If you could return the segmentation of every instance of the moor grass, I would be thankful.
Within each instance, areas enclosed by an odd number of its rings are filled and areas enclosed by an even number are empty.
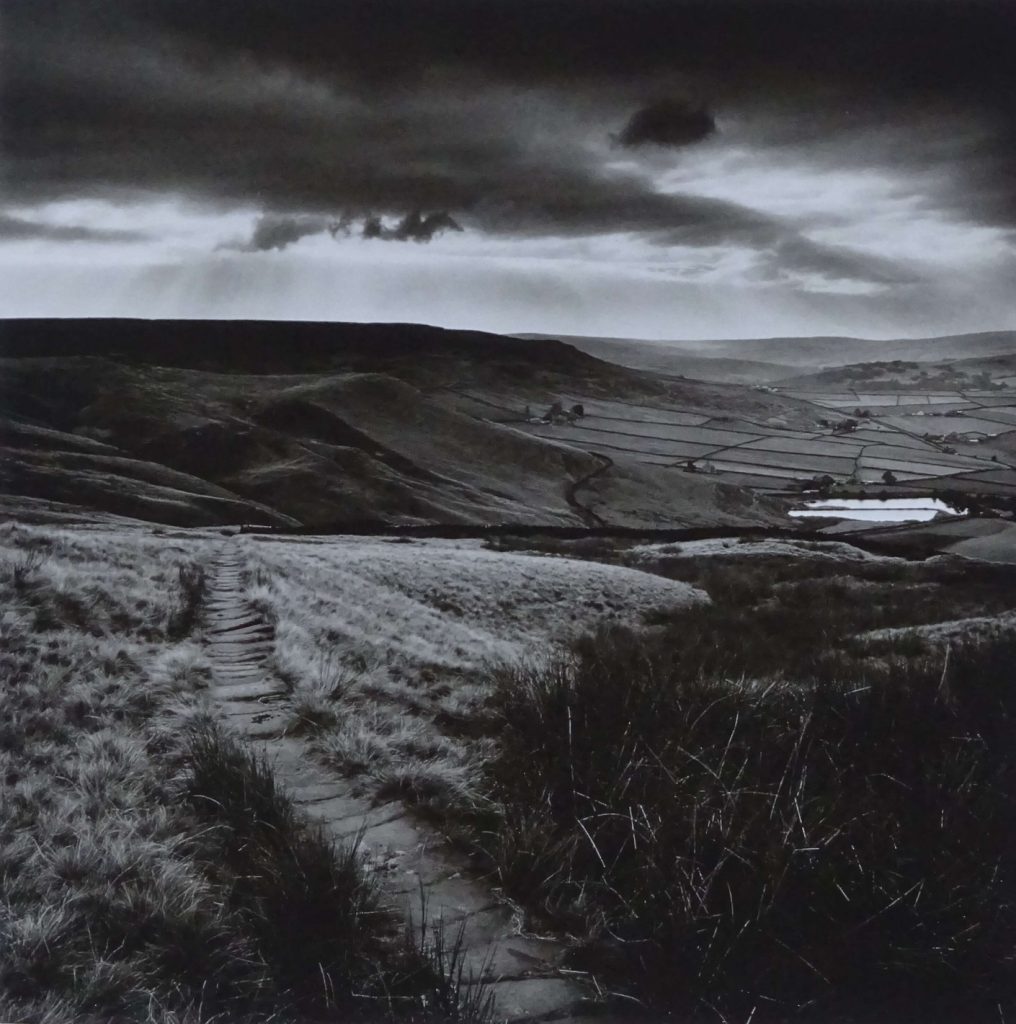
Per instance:
[[[885,561],[845,568],[718,560],[677,568],[711,593],[714,602],[661,615],[647,632],[605,627],[548,662],[503,667],[492,679],[492,729],[498,736],[496,757],[485,767],[487,810],[463,829],[467,839],[536,922],[584,937],[574,962],[654,1019],[789,1021],[1006,1020],[1016,1013],[1016,751],[1012,742],[1016,713],[1013,640],[932,650],[896,638],[873,645],[858,635],[875,628],[928,620],[965,604],[983,609],[1013,601],[1012,576],[993,567],[915,566]]]
[[[593,974],[622,1010],[651,1020],[800,1021],[1006,1020],[1016,1014],[1016,843],[1013,642],[927,644],[908,628],[1013,610],[1013,569],[939,558],[921,562],[849,554],[839,545],[575,545],[557,551],[549,541],[541,558],[425,545],[250,545],[247,596],[276,626],[276,668],[290,688],[291,730],[378,796],[415,803],[463,843],[535,928],[574,936],[573,968]],[[0,730],[0,1017],[44,1024],[286,1019],[480,1021],[490,1012],[481,988],[464,984],[454,936],[403,929],[353,850],[335,847],[298,816],[263,763],[210,723],[203,695],[211,669],[192,633],[200,618],[211,537],[157,538],[144,531],[7,527],[0,531],[0,657],[5,715]],[[576,556],[639,571],[618,580],[657,579],[629,609]]]
[[[138,535],[9,528],[0,536],[3,552],[0,675],[3,679],[4,716],[0,734],[0,914],[0,1018],[29,1021],[172,1020],[205,1008],[253,1006],[266,979],[254,948],[224,905],[223,893],[201,869],[201,843],[192,819],[180,809],[172,770],[166,771],[174,746],[172,735],[157,726],[154,716],[161,703],[184,699],[201,680],[200,656],[193,647],[169,652],[164,646],[177,597],[172,583],[193,555]]]
[[[430,932],[410,934],[386,909],[376,883],[352,848],[336,848],[303,821],[264,765],[212,724],[204,697],[211,666],[189,633],[200,619],[204,565],[215,541],[197,534],[178,544],[141,530],[34,528],[8,525],[0,530],[0,844],[0,1019],[34,1024],[192,1024],[297,1020],[480,1022],[490,1013],[483,987],[465,985],[453,936]]]
[[[711,599],[626,610],[584,636],[558,614],[500,659],[476,600],[459,582],[427,589],[427,560],[452,554],[416,544],[416,577],[399,577],[379,545],[365,599],[351,613],[334,594],[345,548],[258,548],[264,563],[253,594],[282,627],[279,655],[290,672],[299,728],[340,771],[366,779],[373,794],[414,803],[466,846],[508,897],[525,910],[530,930],[564,932],[577,940],[572,964],[618,998],[612,1013],[632,1012],[647,1019],[865,1022],[1004,1020],[1016,1014],[1012,949],[1016,947],[1016,837],[1011,642],[927,644],[917,626],[1012,612],[1016,583],[1012,568],[939,557],[920,562],[864,554],[839,543],[735,541],[670,546],[527,540],[490,552],[541,572],[548,563],[599,561],[690,584]],[[511,591],[513,624],[526,612],[526,585]],[[420,656],[441,635],[444,665]],[[393,636],[387,653],[366,643]]]
[[[491,739],[482,734],[488,666],[548,647],[565,636],[577,635],[598,618],[636,622],[643,613],[703,599],[703,595],[685,584],[620,567],[562,559],[542,559],[490,552],[477,542],[415,541],[349,537],[293,541],[247,538],[248,598],[275,628],[274,668],[290,689],[291,732],[305,737],[328,763],[378,799],[400,798],[437,818],[483,801],[478,785],[483,760],[492,753]]]

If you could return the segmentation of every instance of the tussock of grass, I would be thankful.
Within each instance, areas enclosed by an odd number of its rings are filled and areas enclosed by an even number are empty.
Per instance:
[[[178,567],[178,596],[170,616],[167,632],[170,640],[178,640],[188,635],[196,626],[207,588],[206,572],[202,564],[196,562]]]
[[[994,1020],[1015,1010],[1016,851],[1013,645],[955,651],[948,665],[892,662],[871,678],[856,677],[849,661],[787,681],[754,684],[725,672],[733,665],[718,648],[732,639],[724,630],[690,612],[679,629],[652,645],[626,631],[605,630],[578,644],[571,659],[540,670],[507,669],[498,680],[497,707],[503,729],[499,753],[488,774],[490,793],[504,811],[482,844],[506,887],[535,911],[591,936],[585,964],[660,1011],[735,1019]],[[747,654],[767,647],[749,640]]]
[[[489,984],[482,982],[467,969],[464,955],[466,922],[462,922],[451,933],[443,923],[427,925],[428,911],[426,894],[421,891],[421,905],[418,919],[411,914],[405,925],[404,936],[405,949],[410,959],[420,965],[418,977],[428,990],[427,1005],[435,1021],[460,1021],[464,1024],[489,1024],[494,1014],[494,994]],[[490,962],[488,957],[477,972],[481,977],[488,973]]]
[[[209,686],[212,680],[212,665],[205,648],[197,642],[185,641],[157,651],[148,664],[148,673],[156,686],[176,691],[190,692],[203,690]]]
[[[313,735],[336,727],[339,722],[339,707],[342,700],[351,690],[356,680],[356,674],[332,652],[321,652],[318,657],[310,675],[288,679],[292,717],[288,732],[295,735]]]
[[[45,561],[45,556],[39,548],[28,547],[20,551],[15,555],[4,560],[0,573],[13,584],[15,592],[21,592],[36,574]]]
[[[441,734],[424,718],[394,714],[391,708],[376,707],[342,720],[319,739],[319,748],[325,760],[346,775],[370,780],[376,799],[399,798],[442,815],[463,808],[473,808],[481,798],[477,790],[482,755],[490,749],[487,743],[470,749]]]
[[[373,972],[373,962],[380,957],[379,937],[384,933],[378,890],[362,870],[354,847],[334,848],[321,833],[305,825],[286,796],[277,789],[272,771],[265,763],[214,728],[204,728],[192,738],[189,749],[190,779],[188,791],[196,811],[220,831],[226,866],[234,882],[232,901],[252,923],[261,952],[282,986],[295,992],[316,994],[320,1002],[349,1001],[357,984]]]

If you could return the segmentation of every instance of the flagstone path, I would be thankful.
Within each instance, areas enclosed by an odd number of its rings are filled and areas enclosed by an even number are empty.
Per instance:
[[[316,761],[304,741],[285,734],[292,717],[284,685],[272,675],[273,629],[243,596],[243,557],[225,550],[210,566],[210,582],[205,614],[206,640],[214,678],[211,693],[214,707],[224,720],[272,765],[276,777],[297,805],[337,843],[359,840],[369,864],[383,873],[385,888],[396,908],[420,922],[421,906],[429,923],[443,922],[450,939],[462,932],[466,974],[489,981],[495,998],[495,1021],[559,1021],[579,1024],[593,1017],[599,1007],[589,996],[592,990],[560,967],[566,947],[557,941],[521,934],[518,916],[480,880],[470,875],[464,859],[452,851],[438,834],[413,817],[399,800],[376,805],[353,794],[349,783]]]

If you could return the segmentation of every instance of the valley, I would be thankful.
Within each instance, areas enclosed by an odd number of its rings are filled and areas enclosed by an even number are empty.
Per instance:
[[[783,524],[787,497],[808,488],[903,489],[903,493],[955,492],[998,501],[1016,498],[1016,336],[993,335],[979,346],[992,355],[941,361],[951,348],[940,339],[927,342],[924,360],[841,363],[816,372],[813,360],[830,357],[831,344],[774,340],[715,343],[718,356],[702,345],[694,359],[700,379],[623,365],[641,343],[597,341],[594,355],[581,351],[582,341],[529,340],[406,325],[341,325],[226,322],[5,321],[0,332],[0,401],[4,500],[44,516],[46,504],[66,515],[75,509],[192,527],[242,522],[282,528],[335,528],[356,523],[661,527]],[[731,353],[771,360],[771,383],[731,383]],[[921,354],[919,342],[879,345],[879,353]],[[840,361],[867,350],[837,342]]]

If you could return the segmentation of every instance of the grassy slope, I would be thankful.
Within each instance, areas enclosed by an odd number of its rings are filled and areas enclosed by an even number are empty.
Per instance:
[[[974,617],[1012,618],[1013,569],[940,559],[921,564],[864,554],[838,543],[709,541],[684,545],[626,545],[612,541],[513,541],[505,537],[495,553],[470,544],[366,541],[248,542],[258,555],[252,594],[279,625],[279,660],[294,689],[295,729],[308,733],[324,755],[379,796],[413,800],[464,841],[530,915],[530,927],[585,936],[573,964],[651,1007],[651,1017],[769,1020],[993,1020],[1014,1010],[1008,951],[1016,934],[1016,864],[1010,861],[1016,822],[1011,794],[1009,648],[956,649],[944,670],[941,638],[923,625]],[[652,613],[660,597],[644,574],[616,578],[622,589],[613,595],[599,565],[546,555],[574,555],[637,568],[707,589],[714,602]],[[575,610],[596,600],[596,588],[614,626],[583,640]],[[628,632],[617,621],[635,621],[641,607],[656,626],[649,632]]]
[[[488,803],[473,825],[473,842],[540,928],[552,923],[589,939],[576,963],[651,1006],[655,1015],[674,1013],[680,1019],[865,1021],[1006,1019],[1013,1011],[1010,946],[1016,933],[1016,808],[1013,804],[1011,641],[956,649],[944,665],[941,644],[926,629],[869,636],[870,628],[938,622],[978,611],[1004,617],[1014,596],[1012,568],[936,561],[923,565],[869,557],[846,560],[833,544],[783,550],[768,544],[620,548],[583,544],[586,555],[637,564],[706,587],[714,602],[663,616],[653,637],[611,630],[579,641],[571,657],[540,671],[499,672],[493,725],[497,753],[486,769]]]
[[[578,479],[595,469],[598,461],[587,454],[545,442],[499,424],[473,419],[445,406],[402,381],[380,375],[367,374],[327,380],[296,392],[318,405],[361,425],[375,443],[436,474],[490,494],[487,499],[493,504],[495,494],[507,499],[505,513],[511,515],[510,502],[542,512],[548,521],[572,515],[564,496],[564,483]]]
[[[665,381],[593,359],[559,342],[533,342],[401,325],[331,325],[8,321],[0,334],[0,403],[8,416],[6,491],[67,501],[78,482],[86,503],[100,509],[177,523],[238,521],[283,522],[290,516],[315,525],[372,518],[409,522],[581,522],[584,514],[569,501],[569,489],[598,466],[598,459],[569,446],[521,434],[503,419],[521,418],[525,406],[544,407],[565,393],[625,398],[723,413],[733,406],[758,416],[812,422],[814,413],[802,404],[727,386]],[[604,494],[602,517],[611,521],[613,495],[619,502],[618,522],[637,520],[644,504],[655,522],[672,506],[681,512],[673,521],[705,521],[723,512],[715,488],[666,473],[650,484],[641,469],[620,460],[605,476],[614,486]],[[488,404],[463,403],[460,389],[479,395]],[[764,512],[743,507],[733,514],[759,520]]]
[[[98,1024],[110,1021],[174,1024],[222,1019],[250,1022],[339,1013],[357,1021],[458,1019],[456,986],[425,947],[404,943],[399,924],[379,909],[378,894],[351,851],[337,851],[304,825],[265,767],[208,724],[201,706],[210,666],[190,636],[200,613],[202,573],[211,541],[191,535],[184,544],[140,530],[34,528],[7,525],[0,532],[0,673],[4,711],[0,739],[0,1018],[46,1024]]]
[[[694,600],[698,594],[687,586],[623,568],[490,552],[475,542],[425,541],[406,543],[348,538],[313,542],[247,540],[255,566],[251,595],[276,624],[276,658],[281,674],[291,683],[296,711],[293,727],[314,734],[321,749],[346,773],[359,776],[376,792],[405,795],[435,805],[473,800],[480,749],[472,748],[460,728],[480,712],[489,691],[477,684],[490,662],[523,659],[599,620],[636,621],[646,613]]]
[[[238,993],[258,982],[251,949],[233,936],[215,887],[198,867],[189,819],[176,807],[171,775],[159,763],[173,743],[154,726],[152,715],[159,704],[198,685],[203,675],[201,655],[192,645],[169,652],[164,645],[173,619],[175,570],[191,558],[185,550],[138,537],[119,542],[110,534],[6,528],[2,538],[4,724],[2,738],[3,825],[0,837],[6,942],[0,955],[4,1019],[76,1020],[118,1012],[144,1020],[149,1002],[168,1011],[200,1000],[199,981],[172,959],[196,953]]]
[[[851,554],[839,544],[705,542],[680,546],[526,540],[517,552],[438,542],[248,540],[251,597],[278,621],[278,662],[293,686],[294,727],[380,794],[413,798],[458,832],[541,927],[560,926],[587,939],[575,962],[663,1013],[760,1020],[1000,1019],[1013,1011],[1010,953],[1016,934],[1010,650],[956,652],[943,672],[941,643],[931,635],[878,631],[1012,611],[1013,569],[939,559],[923,564]],[[203,999],[206,1012],[271,1013],[286,1001],[322,1008],[313,965],[325,957],[337,1000],[378,972],[404,1008],[448,1004],[448,988],[422,960],[364,921],[373,899],[354,866],[304,834],[265,770],[210,731],[188,747],[177,728],[159,727],[159,709],[197,704],[208,666],[186,635],[195,621],[205,540],[150,537],[146,532],[6,527],[2,533],[3,673],[11,724],[0,732],[4,818],[0,836],[5,935],[0,970],[7,1019],[168,1021]],[[582,640],[590,615],[614,625]],[[650,632],[632,633],[617,624],[652,620]],[[713,604],[696,603],[689,585],[706,589]]]

